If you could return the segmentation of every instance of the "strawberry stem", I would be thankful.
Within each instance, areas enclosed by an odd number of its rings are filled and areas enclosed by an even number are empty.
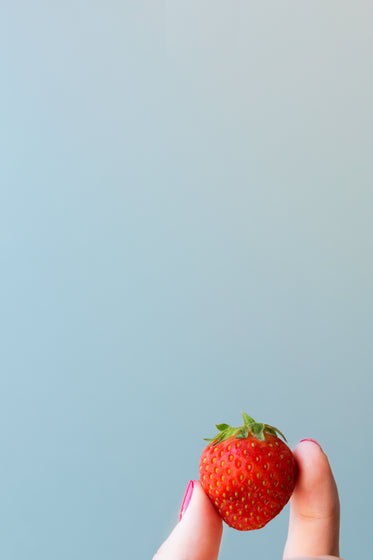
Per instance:
[[[239,427],[232,427],[224,422],[215,426],[219,431],[217,435],[211,439],[205,438],[205,441],[209,441],[214,446],[223,441],[233,436],[237,439],[245,439],[251,435],[261,441],[266,441],[265,434],[268,433],[275,436],[281,436],[286,441],[287,441],[283,433],[276,428],[267,424],[257,422],[246,413],[242,412],[242,416],[244,421],[244,425]]]

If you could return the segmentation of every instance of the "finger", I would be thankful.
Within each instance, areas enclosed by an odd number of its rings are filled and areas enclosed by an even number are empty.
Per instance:
[[[181,518],[178,524],[156,554],[153,560],[217,560],[222,534],[222,521],[210,500],[205,493],[198,481],[191,481],[184,499],[181,514]]]
[[[288,536],[283,559],[326,557],[339,557],[339,533],[340,507],[337,487],[327,457],[317,443],[312,440],[303,440],[294,448],[294,453],[298,466],[298,478],[290,503],[290,515]]]

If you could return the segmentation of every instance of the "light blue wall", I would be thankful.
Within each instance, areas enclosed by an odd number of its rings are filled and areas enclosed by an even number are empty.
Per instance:
[[[372,337],[372,178],[372,5],[368,2],[292,2],[111,0],[5,1],[0,6],[1,99],[0,142],[1,373],[0,380],[0,557],[5,560],[149,559],[175,522],[187,480],[197,477],[202,438],[212,435],[215,422],[239,423],[241,410],[282,429],[292,446],[303,437],[316,437],[329,455],[340,490],[342,506],[342,556],[359,558],[370,551],[371,485],[366,470],[371,465]],[[220,558],[280,558],[287,531],[287,510],[262,531],[242,534],[226,529]]]

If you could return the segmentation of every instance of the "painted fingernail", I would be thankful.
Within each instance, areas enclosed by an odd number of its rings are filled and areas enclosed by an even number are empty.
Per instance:
[[[195,482],[196,481],[192,480],[188,483],[181,507],[179,518],[179,522],[181,520],[187,509],[189,505],[192,496],[195,483]]]
[[[322,451],[322,448],[320,444],[314,439],[310,438],[308,438],[301,440],[300,443],[305,441],[309,441],[319,446],[319,447]]]

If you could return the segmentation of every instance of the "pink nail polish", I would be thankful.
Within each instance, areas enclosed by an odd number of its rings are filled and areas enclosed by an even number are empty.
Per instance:
[[[309,441],[316,444],[316,446],[317,444],[322,451],[322,448],[320,444],[314,439],[310,438],[308,438],[301,440],[300,443],[305,441]]]
[[[187,509],[189,505],[192,496],[195,483],[196,482],[192,480],[188,483],[181,507],[179,518],[179,522],[181,520]]]

